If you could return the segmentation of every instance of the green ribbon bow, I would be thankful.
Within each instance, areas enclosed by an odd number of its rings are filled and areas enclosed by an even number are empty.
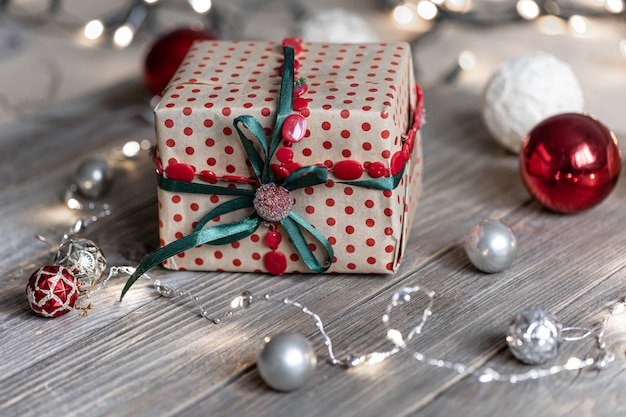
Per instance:
[[[190,234],[170,243],[147,256],[128,279],[119,299],[121,300],[136,280],[149,270],[169,258],[192,248],[203,244],[220,245],[238,241],[254,233],[264,221],[256,211],[241,221],[205,227],[209,221],[219,216],[242,209],[253,207],[255,190],[231,188],[213,185],[174,180],[158,175],[158,186],[163,190],[175,192],[209,195],[229,195],[238,197],[221,204],[202,217]],[[271,140],[267,136],[260,122],[252,116],[245,115],[235,118],[233,124],[260,185],[275,183],[290,191],[302,188],[326,183],[328,179],[328,169],[324,166],[306,166],[291,172],[286,178],[276,181],[270,167],[270,162],[282,140],[282,125],[287,116],[291,114],[292,109],[294,74],[294,49],[283,46],[284,60],[282,79],[276,120]],[[303,218],[292,210],[280,222],[299,256],[310,270],[320,273],[324,272],[332,265],[333,255],[333,248],[327,239]],[[391,190],[396,188],[400,181],[404,172],[404,167],[397,175],[377,179],[357,181],[342,181],[338,183],[380,190]],[[326,252],[326,257],[321,264],[311,250],[301,230],[309,232],[312,237],[319,242]],[[265,159],[261,156],[257,150],[250,142],[242,129],[241,124],[249,131],[261,146]]]

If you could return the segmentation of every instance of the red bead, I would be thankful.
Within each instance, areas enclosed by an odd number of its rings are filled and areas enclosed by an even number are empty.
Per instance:
[[[391,172],[393,176],[394,176],[400,173],[403,169],[406,161],[405,154],[403,151],[399,151],[395,153],[394,154],[391,159]]]
[[[153,95],[160,95],[167,85],[179,67],[192,43],[196,40],[211,40],[216,38],[212,34],[204,32],[188,29],[177,29],[161,37],[153,44],[145,59],[143,71],[143,79],[146,89]]]
[[[277,249],[282,240],[282,235],[278,232],[274,231],[270,231],[265,237],[265,242],[269,248],[273,250]]]
[[[410,129],[407,135],[404,145],[407,149],[409,156],[412,152],[414,147],[414,143],[416,131],[414,129]]]
[[[363,165],[359,162],[354,160],[345,160],[336,163],[333,168],[334,175],[340,179],[345,180],[355,180],[361,177],[364,171]]]
[[[247,177],[242,176],[230,175],[225,175],[221,177],[223,181],[235,182],[239,182],[250,183],[251,179]]]
[[[264,257],[264,265],[267,271],[275,275],[281,275],[285,272],[287,265],[287,260],[285,256],[282,252],[273,251],[268,253]]]
[[[160,158],[158,146],[154,146],[152,150],[152,158],[157,174],[161,175],[163,172],[163,166],[162,162]]]
[[[285,178],[289,175],[289,171],[283,166],[276,164],[271,164],[270,167],[274,176],[277,181]]]
[[[386,172],[386,166],[381,162],[371,162],[367,168],[368,173],[371,177],[375,178],[379,178],[384,176]]]
[[[282,134],[283,138],[289,142],[296,143],[301,141],[305,134],[307,129],[307,124],[306,120],[302,115],[296,114],[290,114],[284,121],[282,127]]]
[[[28,302],[31,308],[38,314],[45,317],[58,317],[67,313],[73,309],[78,298],[79,294],[79,290],[78,281],[68,268],[56,265],[44,266],[33,273],[30,278],[26,290],[26,294]]]
[[[208,170],[204,170],[199,173],[199,178],[204,181],[213,184],[217,183],[217,175],[215,172]]]
[[[302,111],[308,108],[308,100],[300,97],[296,98],[294,98],[292,104],[292,109],[295,111]]]
[[[293,67],[294,74],[295,74],[299,71],[300,65],[299,61],[298,60],[294,60]],[[279,75],[281,75],[282,77],[284,66],[285,65],[281,65],[279,68]]]
[[[308,91],[308,86],[306,82],[304,82],[295,85],[293,91],[293,97],[296,98],[301,96],[304,94]]]
[[[289,162],[284,164],[284,168],[290,173],[294,171],[303,167],[303,165],[299,163],[295,162]]]
[[[167,167],[166,172],[167,177],[171,179],[176,180],[187,182],[191,182],[194,179],[195,175],[193,168],[189,165],[180,163],[178,164],[172,164]]]
[[[606,127],[594,118],[583,114],[567,113],[550,117],[533,128],[522,144],[522,151],[520,155],[520,170],[523,181],[528,190],[542,205],[551,210],[563,213],[575,213],[591,208],[605,199],[615,187],[621,168],[621,157],[616,138]]]
[[[302,44],[303,40],[300,38],[285,38],[282,43],[283,46],[290,46],[294,48],[294,54],[296,55],[302,52]]]
[[[154,159],[156,173],[160,176],[163,172],[163,165],[161,160],[157,158],[158,159]]]
[[[283,147],[279,149],[278,149],[276,153],[276,156],[279,162],[286,163],[291,162],[294,156],[294,153],[292,149],[288,147]]]

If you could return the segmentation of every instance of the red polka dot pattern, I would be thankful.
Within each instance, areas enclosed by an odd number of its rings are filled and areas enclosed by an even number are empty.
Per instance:
[[[334,250],[335,260],[328,272],[357,272],[390,273],[397,268],[421,190],[422,160],[420,132],[411,136],[411,152],[405,142],[410,128],[408,109],[417,109],[417,93],[415,89],[409,46],[403,42],[362,45],[303,44],[298,76],[307,78],[308,91],[302,96],[309,100],[308,108],[300,113],[307,118],[308,129],[302,141],[291,145],[293,156],[279,156],[304,166],[324,164],[330,168],[330,184],[295,190],[293,210],[308,221],[329,240]],[[163,97],[155,116],[159,157],[166,169],[171,162],[189,165],[197,175],[209,171],[220,177],[247,179],[254,175],[232,124],[234,118],[241,115],[254,116],[268,133],[273,129],[281,79],[277,72],[283,58],[278,44],[270,42],[231,42],[207,41],[194,44]],[[171,269],[243,271],[265,271],[263,256],[269,249],[262,240],[268,229],[262,225],[256,233],[232,245],[195,247],[185,252],[185,256],[170,258],[165,266]],[[158,190],[161,245],[188,234],[205,213],[234,197],[192,195]],[[395,190],[385,192],[341,184],[332,171],[334,165],[347,159],[360,162],[363,170],[360,180],[390,176],[392,171],[392,157],[400,158],[399,153],[408,159],[402,181]],[[287,257],[287,272],[309,272],[283,231],[279,226],[284,238],[277,249]],[[253,212],[249,209],[220,215],[219,224],[238,221]],[[309,240],[316,256],[321,260],[325,252],[320,244]],[[253,185],[244,181],[227,183],[230,187],[254,189]],[[281,164],[276,154],[272,163]]]

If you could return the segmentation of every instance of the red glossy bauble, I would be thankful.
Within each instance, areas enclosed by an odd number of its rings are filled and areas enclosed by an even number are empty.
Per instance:
[[[523,142],[520,157],[520,170],[523,181],[530,193],[545,207],[556,212],[565,213],[575,213],[591,208],[605,199],[616,186],[621,166],[621,156],[616,138],[602,123],[587,114],[567,113],[550,117],[533,128]]]
[[[196,40],[211,40],[216,38],[211,34],[206,32],[194,30],[186,28],[181,28],[168,33],[156,40],[153,44],[145,59],[143,76],[145,85],[148,91],[153,95],[160,96],[178,68],[184,58],[192,43]]]

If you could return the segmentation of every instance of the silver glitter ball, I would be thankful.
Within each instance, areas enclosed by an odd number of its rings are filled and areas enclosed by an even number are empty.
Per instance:
[[[62,266],[70,270],[78,280],[80,292],[85,293],[91,291],[96,284],[100,281],[106,268],[106,260],[100,249],[90,240],[82,238],[74,238],[66,241],[61,244],[54,258],[54,264]]]
[[[553,358],[557,355],[558,347],[561,337],[562,326],[556,322],[555,316],[546,311],[535,308],[528,308],[517,314],[510,324],[508,328],[506,340],[510,350],[515,357],[522,362],[532,365],[542,364]]]
[[[478,269],[484,272],[489,273],[501,272],[512,264],[516,257],[517,253],[517,240],[513,230],[509,226],[498,220],[492,219],[488,219],[483,221],[471,228],[465,238],[464,248],[471,263]]]
[[[86,160],[80,164],[74,174],[74,180],[80,194],[85,197],[91,199],[98,199],[104,195],[113,179],[113,171],[105,160],[97,158],[92,158]]]
[[[317,364],[317,359],[314,351],[312,347],[305,337],[296,333],[283,333],[275,336],[266,344],[257,361],[257,367],[262,378],[268,385],[276,390],[286,392],[295,390],[304,384],[312,374]]]

